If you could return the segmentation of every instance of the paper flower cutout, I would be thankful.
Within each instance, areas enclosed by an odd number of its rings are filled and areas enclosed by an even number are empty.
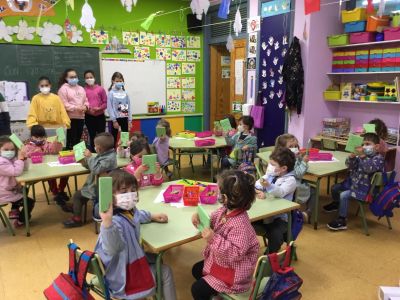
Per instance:
[[[85,0],[85,3],[82,8],[82,15],[80,19],[80,24],[86,28],[87,32],[90,32],[91,29],[94,28],[96,21],[95,17],[94,17],[92,8],[91,7],[88,3],[88,0]]]
[[[226,47],[229,52],[231,52],[234,48],[234,43],[232,35],[230,34],[227,39]]]
[[[132,5],[136,6],[137,2],[137,0],[121,0],[121,3],[124,8],[128,11],[126,12],[131,12],[132,10]]]
[[[190,6],[194,15],[195,13],[198,20],[202,20],[202,15],[204,11],[204,14],[207,14],[208,9],[210,5],[210,1],[208,0],[192,0],[192,1]]]
[[[34,36],[33,34],[36,30],[35,27],[29,27],[27,22],[24,20],[20,20],[18,26],[15,26],[14,28],[14,32],[17,33],[17,39],[20,40],[33,40]]]
[[[10,26],[7,26],[3,20],[1,18],[0,20],[0,40],[4,39],[7,42],[12,42],[12,39],[11,34],[12,36],[15,32],[14,28]]]
[[[82,32],[83,31],[79,30],[78,29],[75,25],[71,25],[72,36],[70,40],[72,42],[70,43],[76,44],[77,42],[81,42],[83,41]]]
[[[234,23],[233,25],[233,29],[237,37],[239,34],[242,30],[241,14],[240,13],[239,6],[238,8],[235,17]]]
[[[50,45],[52,43],[60,43],[62,39],[61,39],[60,35],[63,31],[63,29],[60,25],[51,23],[52,22],[46,22],[42,25],[44,26],[37,29],[37,33],[40,37],[41,35],[41,40],[42,44],[46,45]]]

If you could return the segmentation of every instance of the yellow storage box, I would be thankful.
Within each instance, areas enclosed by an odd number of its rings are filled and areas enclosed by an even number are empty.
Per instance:
[[[364,8],[356,8],[356,9],[348,11],[344,10],[342,10],[342,23],[346,23],[353,22],[362,21],[366,20],[366,9]]]
[[[341,98],[341,92],[339,91],[329,90],[327,90],[323,92],[324,100],[329,101],[336,100],[340,100]]]

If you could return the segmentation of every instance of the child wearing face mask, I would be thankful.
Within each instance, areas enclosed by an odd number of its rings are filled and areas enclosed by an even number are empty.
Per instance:
[[[349,167],[350,175],[350,180],[345,180],[348,184],[346,185],[342,183],[336,184],[332,187],[332,195],[333,201],[329,204],[323,207],[324,211],[329,212],[333,212],[339,210],[339,216],[333,221],[327,224],[328,228],[335,231],[347,229],[347,221],[348,201],[352,198],[362,201],[365,201],[371,186],[371,179],[374,173],[379,172],[383,172],[384,168],[384,158],[379,152],[379,136],[373,133],[367,133],[363,135],[363,144],[362,148],[357,149],[358,155],[351,153],[345,163]]]
[[[203,252],[204,260],[195,264],[192,269],[192,273],[196,281],[191,288],[193,299],[198,300],[209,300],[214,296],[221,292],[230,294],[247,292],[251,287],[252,277],[258,257],[259,243],[255,232],[252,226],[247,212],[251,207],[255,199],[254,181],[254,177],[237,170],[227,170],[221,174],[218,180],[218,184],[220,193],[219,201],[224,205],[212,213],[210,219],[210,228],[204,228],[201,234],[206,243],[206,247]],[[192,223],[197,228],[200,222],[197,212],[192,218]]]
[[[96,83],[95,74],[93,70],[88,70],[84,72],[85,83],[86,83],[84,88],[89,105],[88,109],[85,115],[85,124],[88,130],[90,141],[90,150],[94,153],[94,139],[96,135],[100,133],[105,132],[106,121],[104,113],[107,107],[107,96],[106,92],[103,87]]]
[[[122,74],[116,71],[112,76],[111,81],[111,86],[109,87],[109,91],[107,101],[107,108],[108,114],[113,123],[112,129],[112,133],[116,142],[117,140],[118,131],[126,132],[130,130],[131,126],[132,117],[130,99],[127,93],[124,88],[124,78]]]
[[[16,147],[10,139],[6,136],[1,136],[0,141],[0,204],[11,203],[12,205],[9,215],[9,219],[15,219],[14,226],[17,227],[23,226],[25,221],[23,203],[23,198],[22,189],[17,182],[15,178],[23,173],[26,156],[23,150],[22,150],[17,153]],[[28,214],[30,219],[35,202],[34,200],[28,197]]]
[[[148,143],[146,139],[139,139],[131,142],[130,147],[130,153],[132,162],[123,169],[131,174],[135,176],[138,182],[140,187],[144,187],[153,185],[154,186],[158,186],[162,184],[164,180],[161,172],[161,168],[158,162],[156,164],[156,174],[149,174],[147,175],[143,173],[148,170],[148,166],[142,164],[142,156],[151,153]]]
[[[58,94],[64,104],[66,110],[71,120],[71,125],[67,132],[67,140],[66,144],[67,149],[72,149],[74,145],[78,144],[81,140],[84,125],[85,113],[88,109],[89,105],[84,88],[77,84],[79,81],[76,70],[72,69],[66,69],[61,76],[59,82],[59,89]]]
[[[29,128],[35,125],[41,125],[46,128],[63,127],[69,128],[71,122],[69,117],[66,111],[63,103],[58,95],[51,93],[51,83],[48,77],[43,76],[39,78],[38,87],[40,92],[33,97],[30,105],[29,112],[27,117],[26,124]]]
[[[102,220],[99,236],[95,248],[105,266],[108,285],[113,298],[122,299],[142,299],[154,295],[155,291],[155,280],[154,280],[156,269],[154,255],[146,254],[141,246],[140,225],[151,222],[168,223],[168,216],[162,213],[155,214],[147,211],[139,210],[136,206],[139,201],[138,194],[138,184],[136,178],[127,172],[120,170],[116,170],[110,173],[113,183],[113,203],[106,212],[99,212]],[[163,295],[163,299],[168,300],[176,300],[176,294],[172,272],[168,266],[162,264],[161,271]]]
[[[297,185],[294,172],[295,160],[296,162],[295,154],[290,150],[286,148],[278,148],[271,154],[269,163],[267,169],[266,174],[256,182],[255,186],[256,190],[257,199],[265,199],[266,197],[265,192],[277,198],[285,199],[292,202]],[[286,239],[287,235],[287,214],[282,214],[257,222],[256,224],[264,227],[268,241],[268,247],[266,252],[271,253],[278,252],[281,246]]]
[[[148,143],[148,138],[140,131],[134,131],[130,139],[127,143],[127,147],[125,147],[121,145],[121,141],[118,142],[117,151],[118,156],[121,158],[130,158],[130,144],[134,141],[139,139],[143,139],[147,141]]]
[[[165,167],[163,167],[167,175],[167,177],[171,177],[173,174],[169,170],[167,165],[169,162],[169,140],[171,137],[171,130],[170,123],[166,120],[161,118],[157,124],[157,127],[164,127],[166,132],[165,136],[159,137],[155,137],[154,142],[153,140],[153,145],[155,148],[157,154],[157,158],[160,165]]]

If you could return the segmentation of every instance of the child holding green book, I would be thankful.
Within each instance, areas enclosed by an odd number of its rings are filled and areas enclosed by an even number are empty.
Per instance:
[[[172,176],[172,173],[168,170],[168,166],[167,165],[169,161],[169,140],[171,136],[171,129],[170,124],[167,120],[163,119],[161,119],[158,123],[156,129],[157,136],[155,138],[153,142],[153,144],[156,150],[157,156],[158,161],[163,169],[164,169],[168,177]]]

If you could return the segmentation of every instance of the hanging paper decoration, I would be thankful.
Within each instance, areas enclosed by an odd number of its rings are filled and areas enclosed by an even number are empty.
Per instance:
[[[142,22],[140,26],[147,31],[150,27],[154,19],[157,14],[158,13],[154,13],[152,14],[146,18],[146,19],[143,23]]]
[[[199,20],[203,20],[202,19],[203,12],[206,15],[210,6],[210,1],[208,0],[192,0],[190,7],[192,10],[193,14],[196,14],[196,18]]]
[[[234,43],[232,35],[230,34],[227,39],[226,47],[229,52],[231,52],[234,48]]]
[[[374,11],[373,0],[367,0],[367,4],[366,13],[371,15],[374,14],[375,10]]]
[[[73,12],[74,10],[74,0],[66,0],[66,5],[70,7],[72,10]]]
[[[320,0],[304,0],[305,12],[306,15],[311,14],[311,13],[320,11]]]
[[[91,44],[108,44],[109,42],[109,36],[107,31],[99,30],[91,30],[90,34],[90,38]]]
[[[36,30],[35,27],[29,27],[27,22],[24,20],[20,20],[18,26],[15,26],[14,28],[14,32],[17,33],[17,39],[20,40],[33,40],[34,36],[33,34]]]
[[[384,13],[385,9],[385,0],[380,0],[378,11],[378,13],[377,13],[379,17],[382,17]]]
[[[83,41],[82,32],[80,29],[79,31],[76,25],[71,25],[72,36],[71,37],[70,42],[74,44],[78,43]]]
[[[238,8],[235,17],[235,18],[234,22],[233,27],[235,33],[237,37],[242,30],[242,23],[240,11],[238,6]]]
[[[71,40],[72,38],[72,32],[71,23],[69,19],[67,18],[64,22],[64,33],[68,40]]]
[[[94,28],[96,21],[96,20],[93,14],[93,11],[87,0],[85,0],[85,4],[82,7],[82,15],[80,19],[80,24],[84,27],[86,28],[87,32],[91,32],[89,31]]]
[[[136,6],[137,2],[137,0],[121,0],[121,3],[123,7],[128,11],[126,12],[131,12],[132,10],[132,5],[135,6]]]
[[[12,36],[15,32],[14,28],[6,25],[3,19],[0,19],[0,40],[4,39],[4,40],[8,42],[12,42],[12,39],[11,34]]]
[[[231,0],[222,0],[221,4],[220,4],[218,13],[218,17],[222,19],[227,19],[229,14]]]
[[[56,44],[61,42],[61,38],[60,35],[63,31],[63,29],[60,25],[51,23],[52,22],[46,22],[42,25],[44,26],[37,29],[37,33],[40,37],[41,35],[41,40],[42,44],[47,45],[49,45],[53,43],[57,43]]]

